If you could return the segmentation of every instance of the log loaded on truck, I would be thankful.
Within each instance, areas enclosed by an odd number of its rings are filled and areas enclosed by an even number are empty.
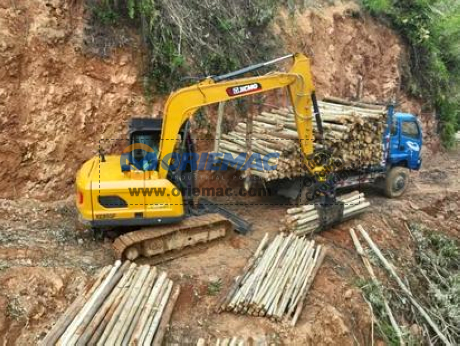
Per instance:
[[[409,170],[420,170],[422,160],[420,156],[422,144],[422,133],[420,124],[418,120],[414,115],[406,113],[394,112],[394,104],[390,104],[388,108],[387,121],[387,125],[383,134],[382,142],[383,148],[383,156],[380,164],[369,167],[360,171],[350,172],[347,178],[340,180],[336,183],[336,188],[352,186],[359,184],[383,182],[385,195],[390,198],[399,197],[406,191],[409,183]]]
[[[171,169],[172,154],[193,154],[195,149],[190,132],[189,120],[200,107],[286,87],[295,117],[293,124],[298,139],[299,151],[310,176],[318,177],[317,184],[324,184],[328,176],[322,163],[309,164],[309,158],[314,152],[314,139],[317,134],[322,137],[322,121],[318,109],[308,58],[301,54],[296,54],[251,66],[220,76],[211,76],[196,84],[173,92],[167,100],[162,119],[132,119],[127,147],[121,155],[106,155],[102,152],[85,163],[77,173],[76,182],[77,193],[76,202],[82,220],[96,230],[121,229],[128,232],[117,238],[112,245],[118,258],[134,259],[140,256],[151,256],[225,236],[231,228],[243,233],[248,230],[249,225],[229,211],[208,201],[197,201],[189,194],[193,173],[188,169]],[[395,192],[403,190],[407,184],[407,176],[402,169],[418,168],[420,164],[414,144],[421,145],[421,133],[415,118],[409,115],[395,115],[392,119],[389,141],[390,153],[388,160],[387,179],[392,178]],[[265,75],[245,77],[241,76],[289,58],[293,59],[293,64],[287,72],[275,71]],[[130,194],[130,188],[158,188],[168,191],[162,195]],[[333,207],[334,196],[329,195],[328,203],[322,204],[325,211]],[[137,163],[153,157],[156,165]]]
[[[368,143],[362,140],[356,140],[351,145],[357,153],[355,159],[355,165],[349,166],[345,158],[337,158],[333,149],[329,148],[327,144],[315,146],[321,148],[309,156],[309,162],[322,162],[323,172],[327,177],[321,181],[307,173],[296,176],[291,174],[289,178],[276,179],[265,182],[266,186],[273,192],[303,204],[314,200],[321,194],[334,195],[336,190],[342,188],[361,186],[365,184],[375,184],[383,189],[386,196],[390,198],[400,197],[406,190],[409,184],[409,174],[411,170],[419,170],[421,166],[422,129],[416,116],[407,113],[395,112],[395,105],[391,103],[386,108],[384,116],[381,120],[385,122],[382,132],[376,131],[373,141],[378,143],[379,149],[366,158],[363,154],[371,144],[372,139],[368,139]],[[352,102],[335,98],[329,98],[335,102],[320,102],[326,113],[329,107],[341,109],[340,114],[350,112],[358,114],[367,110],[376,112],[384,107],[358,102]],[[352,136],[343,133],[343,139],[336,140],[335,147],[351,146],[344,141],[353,142]],[[256,117],[256,119],[271,120],[266,116],[277,112],[289,115],[290,111],[275,110],[270,113],[264,112],[266,117]],[[334,121],[339,119],[329,119],[328,123],[322,122],[323,126],[330,124],[337,127],[342,125],[335,125]],[[314,143],[324,143],[324,139],[317,136]],[[269,133],[273,136],[277,135],[277,131]],[[265,176],[258,174],[255,179]],[[289,124],[289,118],[283,125]],[[366,120],[372,125],[372,119]],[[232,138],[226,135],[227,140]]]

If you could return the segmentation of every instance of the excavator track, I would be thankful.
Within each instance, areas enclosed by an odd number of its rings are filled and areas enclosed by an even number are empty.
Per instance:
[[[116,257],[120,259],[124,259],[133,260],[141,256],[146,257],[161,255],[173,250],[179,250],[185,247],[191,246],[196,244],[208,242],[214,239],[223,237],[228,233],[233,230],[233,224],[225,217],[216,213],[190,217],[177,224],[158,226],[146,228],[124,234],[117,238],[113,243],[113,247]]]

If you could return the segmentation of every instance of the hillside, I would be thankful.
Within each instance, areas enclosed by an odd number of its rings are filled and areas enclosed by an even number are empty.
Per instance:
[[[91,12],[82,1],[70,2],[62,1],[32,2],[34,1],[15,1],[15,7],[6,2],[1,7],[1,46],[0,61],[3,67],[0,83],[0,108],[3,149],[1,153],[0,196],[6,198],[25,196],[48,200],[63,199],[72,193],[76,169],[97,152],[102,142],[108,151],[120,148],[118,139],[124,138],[127,120],[134,115],[157,115],[161,110],[165,96],[152,96],[153,104],[149,105],[144,96],[143,77],[143,51],[141,41],[132,28],[123,27],[114,33],[108,34],[110,38],[116,37],[117,42],[103,41],[91,27]],[[398,98],[401,110],[420,114],[422,102],[408,97],[401,90],[401,76],[403,67],[407,64],[406,49],[396,34],[360,11],[354,2],[332,6],[322,6],[301,12],[294,18],[281,8],[271,30],[283,40],[284,53],[299,51],[311,56],[315,81],[318,95],[351,98],[359,96],[364,100],[383,102]],[[434,124],[433,113],[423,114],[426,139],[431,140]]]
[[[418,115],[423,127],[422,169],[411,173],[409,190],[399,199],[385,199],[378,188],[362,187],[371,204],[369,212],[314,236],[316,242],[328,248],[328,255],[312,286],[297,326],[293,328],[262,318],[214,312],[221,294],[239,274],[265,234],[275,237],[290,205],[283,199],[225,197],[217,200],[254,225],[247,237],[234,233],[223,239],[199,246],[182,257],[166,260],[158,264],[182,289],[165,339],[167,344],[195,344],[200,337],[209,340],[231,336],[258,337],[272,345],[349,345],[398,344],[398,339],[386,320],[382,305],[348,233],[350,228],[362,224],[424,305],[437,302],[443,317],[458,321],[459,236],[459,148],[447,152],[440,143],[437,118],[428,100],[408,93],[407,76],[411,52],[407,41],[391,28],[388,22],[374,18],[355,1],[324,1],[303,1],[307,6],[292,7],[292,2],[281,2],[265,27],[266,33],[249,31],[237,34],[250,37],[243,45],[227,46],[215,54],[220,57],[231,51],[245,63],[257,63],[259,57],[272,58],[293,52],[302,52],[310,57],[318,99],[329,96],[368,102],[398,101],[398,110]],[[177,79],[158,81],[164,71],[152,77],[150,48],[135,21],[139,17],[96,11],[97,0],[0,0],[0,170],[0,345],[37,344],[100,268],[115,262],[110,239],[97,239],[91,231],[80,224],[75,202],[75,176],[79,167],[102,147],[108,152],[122,151],[128,122],[132,116],[160,117],[167,96],[164,87],[172,89],[203,73],[244,67],[214,64],[207,54],[201,65],[193,47],[183,44],[184,60],[177,63],[182,67],[167,75]],[[371,255],[380,284],[391,299],[395,315],[410,345],[430,341],[441,344],[403,296],[400,289]],[[202,140],[198,150],[210,149],[215,128],[217,107],[209,107],[198,115],[193,125],[194,136]],[[439,288],[422,265],[421,253],[437,257],[443,267]],[[190,42],[215,49],[222,37],[210,37],[205,25],[198,25],[203,34]],[[189,2],[159,1],[166,13],[187,9]],[[200,184],[210,186],[231,184],[240,188],[243,182],[214,181],[209,172],[204,172]],[[234,104],[229,111],[227,127],[244,120],[246,108],[241,113]],[[211,13],[216,2],[193,0],[192,5],[202,4],[204,13]],[[246,2],[236,1],[227,11],[242,11]],[[273,94],[265,102],[281,103]],[[139,263],[156,264],[153,259],[140,259]],[[190,16],[196,15],[196,9],[190,5]],[[189,17],[183,16],[176,20],[182,23]],[[164,17],[162,24],[173,19]]]

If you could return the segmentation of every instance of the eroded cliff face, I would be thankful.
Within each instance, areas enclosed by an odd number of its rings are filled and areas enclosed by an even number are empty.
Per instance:
[[[101,138],[119,138],[125,126],[123,122],[132,114],[145,114],[145,105],[142,89],[138,82],[138,71],[139,51],[135,48],[114,50],[108,58],[103,58],[84,55],[84,10],[82,4],[62,0],[42,1],[13,1],[3,1],[0,5],[0,107],[1,140],[0,196],[7,197],[29,196],[55,199],[64,197],[72,191],[76,171],[81,163],[96,153]]]
[[[20,0],[14,1],[0,0],[0,122],[1,126],[0,173],[0,197],[13,198],[24,196],[46,199],[59,199],[72,195],[75,173],[81,164],[96,153],[102,138],[105,148],[120,147],[118,139],[125,137],[127,119],[134,115],[147,115],[160,109],[161,102],[157,102],[153,110],[146,105],[141,80],[141,46],[134,36],[124,47],[115,49],[104,57],[88,53],[86,47],[93,39],[85,30],[88,16],[81,1],[48,0],[44,1]],[[407,99],[400,92],[401,68],[405,55],[402,43],[392,31],[362,14],[353,3],[305,11],[294,20],[282,10],[273,28],[285,42],[287,51],[302,51],[311,56],[317,91],[320,96],[330,95],[349,98],[359,97],[369,101],[387,101],[396,96],[402,97],[404,110],[418,113],[418,103]]]
[[[303,51],[312,58],[312,71],[314,76],[317,93],[321,96],[335,96],[350,99],[360,99],[370,102],[384,102],[404,98],[404,107],[409,111],[416,112],[420,111],[418,102],[405,98],[401,90],[402,71],[407,58],[404,46],[401,40],[393,31],[362,13],[358,5],[352,2],[347,2],[339,5],[308,10],[292,18],[287,12],[281,11],[275,29],[284,39],[290,51]]]

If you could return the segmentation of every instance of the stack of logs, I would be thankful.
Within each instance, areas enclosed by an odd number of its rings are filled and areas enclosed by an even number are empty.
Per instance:
[[[107,266],[102,269],[93,285],[85,290],[64,313],[40,344],[45,345],[102,345],[107,344],[114,345],[141,344],[145,345],[160,344],[166,330],[175,303],[179,294],[179,286],[174,284],[167,276],[166,272],[159,272],[156,267],[146,265],[138,266],[134,263],[117,261],[114,266]]]
[[[324,142],[319,144],[317,127],[315,117],[312,118],[315,138],[309,138],[303,139],[315,141],[314,145],[315,151],[324,149],[331,157],[340,161],[344,169],[351,169],[362,168],[381,163],[383,158],[383,150],[382,139],[386,124],[386,110],[383,106],[355,103],[339,100],[342,104],[331,102],[318,102],[324,131]],[[267,163],[271,165],[277,165],[275,170],[265,170],[266,166],[253,166],[244,174],[257,176],[265,180],[270,180],[302,176],[308,172],[302,157],[294,114],[291,108],[275,108],[268,112],[264,112],[254,117],[250,125],[243,122],[237,124],[234,130],[226,134],[218,135],[217,141],[219,153],[231,153],[234,157],[242,153],[259,153],[263,156],[270,153],[279,153],[279,158],[271,158]]]
[[[293,233],[296,235],[301,236],[312,233],[321,229],[321,222],[319,214],[315,204],[309,204],[302,206],[288,209],[285,218],[281,221],[284,223],[284,227],[280,228],[281,232]],[[354,190],[354,192],[338,197],[338,201],[343,203],[344,207],[343,212],[343,220],[346,220],[356,216],[364,212],[371,205],[365,198],[364,194]]]
[[[241,276],[236,280],[228,293],[220,303],[218,311],[231,311],[235,313],[269,317],[274,321],[285,321],[295,326],[302,310],[307,293],[324,258],[326,252],[321,245],[315,246],[314,240],[309,240],[304,237],[298,237],[292,234],[286,235],[278,234],[272,242],[268,245],[268,234],[266,234],[255,253],[247,263]]]

